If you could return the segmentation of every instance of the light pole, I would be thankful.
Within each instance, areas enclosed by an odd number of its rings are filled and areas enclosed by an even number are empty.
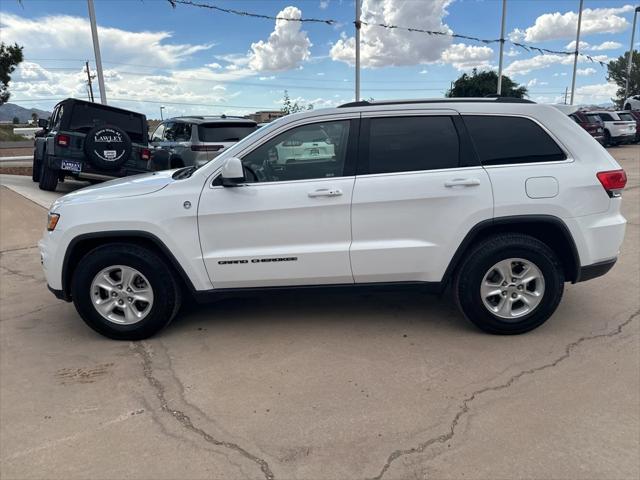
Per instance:
[[[163,121],[163,111],[165,108],[165,106],[160,106],[160,109],[161,121]]]
[[[632,30],[630,46],[627,61],[627,68],[625,84],[625,90],[624,101],[629,97],[629,82],[631,74],[633,56],[634,44],[634,40],[636,25],[637,15],[640,11],[640,6],[635,8]]]
[[[499,62],[499,66],[497,88],[497,94],[500,95],[501,93],[502,82],[503,60],[503,53],[505,40],[504,36],[505,32],[506,8],[506,0],[503,0],[502,9],[501,37],[500,38]]]
[[[101,58],[95,12],[93,0],[87,0],[88,6],[89,16],[95,56],[98,81],[100,92],[101,103],[106,105],[107,101],[103,73]]]
[[[356,32],[355,33],[355,100],[356,102],[360,100],[360,33],[361,25],[360,21],[361,13],[361,0],[356,0],[355,3],[356,14],[355,23]]]
[[[580,0],[578,20],[576,40],[575,51],[574,63],[572,81],[570,103],[570,105],[573,105],[574,101],[575,86],[577,69],[577,65],[579,53],[580,33],[581,27],[581,23],[583,7],[583,0]]]

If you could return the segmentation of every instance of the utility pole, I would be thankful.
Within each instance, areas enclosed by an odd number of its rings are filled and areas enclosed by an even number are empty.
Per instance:
[[[356,27],[355,36],[355,101],[360,101],[360,36],[361,24],[360,20],[361,14],[361,0],[355,0],[355,29]]]
[[[98,34],[96,22],[95,11],[93,0],[87,0],[93,43],[96,64],[101,103],[106,105],[107,103],[106,93],[100,52]]]
[[[161,121],[163,121],[163,111],[165,108],[165,106],[160,106],[160,109]]]
[[[625,90],[624,101],[629,97],[629,84],[631,73],[633,60],[634,40],[636,25],[637,15],[640,11],[640,6],[635,8],[634,15],[630,46],[627,61],[627,68],[625,84]]]
[[[501,33],[500,40],[499,61],[499,65],[497,87],[497,94],[501,95],[502,80],[503,62],[503,55],[505,39],[504,37],[505,35],[506,9],[506,1],[508,0],[503,0],[502,5],[502,12]]]
[[[89,62],[87,61],[86,60],[85,64],[87,76],[87,82],[89,93],[89,97],[91,102],[95,102],[94,97],[92,86],[92,79],[95,78],[95,75],[91,75],[90,71]]]
[[[568,85],[565,89],[564,99],[564,103],[565,105],[567,104],[568,90]]]
[[[580,0],[577,30],[576,39],[575,52],[572,81],[571,92],[570,104],[573,105],[574,101],[575,85],[576,79],[577,65],[579,53],[579,45],[580,39],[581,23],[583,7],[583,1],[585,0]]]

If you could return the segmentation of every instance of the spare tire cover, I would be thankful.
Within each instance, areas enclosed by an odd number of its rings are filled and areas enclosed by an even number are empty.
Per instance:
[[[97,168],[110,170],[117,169],[129,159],[132,147],[130,138],[121,128],[111,125],[95,127],[88,132],[85,141],[85,153],[89,162]]]

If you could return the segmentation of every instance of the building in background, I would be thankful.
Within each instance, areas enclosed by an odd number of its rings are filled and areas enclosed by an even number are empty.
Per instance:
[[[282,111],[278,110],[265,110],[263,111],[259,111],[246,116],[257,123],[267,123],[272,121],[285,115]]]

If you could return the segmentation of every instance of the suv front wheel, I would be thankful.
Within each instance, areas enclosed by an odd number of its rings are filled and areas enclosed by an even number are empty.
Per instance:
[[[513,233],[493,236],[482,241],[468,253],[458,272],[455,280],[454,291],[457,302],[466,318],[484,331],[495,334],[519,334],[527,332],[540,326],[553,314],[561,299],[564,287],[564,274],[563,269],[555,253],[546,244],[531,236]]]
[[[151,336],[166,326],[173,318],[179,309],[181,301],[181,290],[170,267],[155,252],[137,245],[120,243],[101,246],[88,253],[79,263],[73,276],[71,293],[76,309],[87,325],[96,331],[112,339],[125,340],[140,340]]]

